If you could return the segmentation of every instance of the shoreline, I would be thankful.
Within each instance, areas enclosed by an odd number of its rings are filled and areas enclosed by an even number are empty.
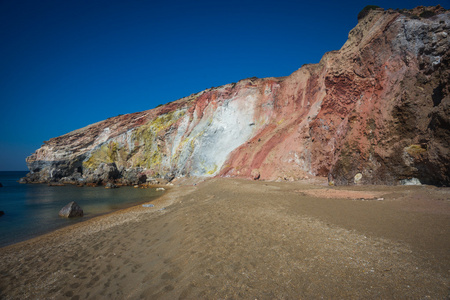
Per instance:
[[[121,217],[121,222],[126,222],[133,219],[133,214],[140,214],[144,213],[155,212],[157,207],[169,202],[170,201],[165,202],[160,198],[166,197],[173,188],[164,186],[165,190],[163,194],[150,201],[140,201],[139,204],[134,203],[122,208],[107,212],[101,213],[86,217],[86,219],[73,224],[66,225],[62,227],[39,235],[31,238],[8,245],[0,247],[0,252],[3,250],[10,250],[7,248],[18,248],[30,246],[32,244],[44,243],[48,240],[53,240],[60,236],[68,234],[72,232],[77,232],[91,226],[97,226],[102,223],[111,222],[108,220],[116,216]],[[153,204],[156,206],[147,208],[141,206],[145,204]],[[112,222],[109,226],[117,226],[121,224],[120,222]],[[161,187],[160,185],[151,188]],[[101,228],[98,230],[102,230],[106,228]],[[158,206],[154,204],[158,202]],[[100,188],[99,186],[94,188]],[[162,206],[161,208],[166,206]]]
[[[1,221],[4,226],[0,232],[0,248],[5,247],[44,235],[48,233],[117,211],[146,203],[160,197],[165,193],[157,190],[163,185],[140,185],[138,189],[131,186],[123,186],[117,191],[109,191],[104,187],[78,187],[73,185],[59,186],[49,186],[45,184],[33,184],[29,187],[25,187],[16,180],[10,180],[11,182],[3,192],[7,193],[2,195],[2,200],[0,204],[7,215]],[[84,217],[68,218],[58,217],[58,210],[71,201],[76,201],[84,210]],[[170,185],[165,185],[164,190],[170,189]],[[29,209],[30,206],[36,206],[38,209]],[[51,215],[51,211],[56,212]],[[23,205],[24,209],[20,210]]]
[[[331,187],[305,182],[271,182],[224,178],[212,178],[195,185],[176,185],[152,202],[154,207],[133,206],[82,222],[30,240],[0,248],[0,297],[8,299],[57,298],[110,298],[114,299],[135,298],[189,299],[210,298],[291,298],[300,297],[401,298],[448,297],[450,261],[448,229],[450,225],[450,188],[369,186]],[[363,200],[359,195],[375,195],[383,200]]]

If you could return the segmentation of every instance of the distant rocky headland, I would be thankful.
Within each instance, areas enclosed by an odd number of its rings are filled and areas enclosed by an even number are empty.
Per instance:
[[[331,185],[419,183],[450,186],[450,97],[449,91],[450,69],[450,12],[440,6],[432,7],[419,7],[412,10],[385,10],[370,6],[360,13],[357,26],[350,32],[347,41],[340,50],[326,53],[318,64],[305,65],[289,76],[280,78],[251,78],[203,91],[150,110],[111,118],[46,141],[43,146],[26,159],[30,172],[21,182],[56,182],[78,184],[136,184],[163,178],[168,182],[177,177],[200,176],[240,177],[269,180],[297,180],[313,176],[327,176]]]

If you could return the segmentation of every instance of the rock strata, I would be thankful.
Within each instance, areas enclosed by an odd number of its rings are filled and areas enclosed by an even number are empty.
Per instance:
[[[414,178],[423,184],[450,185],[450,98],[449,94],[450,64],[450,12],[439,6],[396,11],[377,8],[364,12],[355,28],[350,31],[347,41],[340,50],[326,53],[318,64],[306,65],[287,77],[277,78],[251,78],[200,92],[151,110],[111,118],[49,140],[26,160],[30,173],[21,182],[65,182],[104,185],[108,182],[133,185],[164,179],[169,182],[177,177],[196,176],[206,177],[219,176],[254,178],[253,170],[258,170],[260,180],[276,180],[280,178],[296,180],[310,176],[329,176],[334,184],[399,184]]]

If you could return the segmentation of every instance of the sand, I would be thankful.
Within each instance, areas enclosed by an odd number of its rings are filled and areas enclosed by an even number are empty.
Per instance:
[[[416,187],[361,186],[331,188],[323,184],[307,182],[261,182],[233,179],[216,178],[198,184],[175,186],[160,198],[152,202],[155,206],[151,208],[138,206],[89,220],[28,241],[0,249],[0,299],[264,299],[339,298],[440,299],[449,297],[450,276],[450,189],[424,186]]]

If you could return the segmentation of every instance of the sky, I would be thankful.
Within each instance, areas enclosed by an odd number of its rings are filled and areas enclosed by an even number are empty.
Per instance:
[[[348,33],[357,23],[357,13],[368,4],[387,8],[412,8],[419,5],[430,6],[440,4],[449,9],[448,1],[385,0],[361,1],[301,1],[297,0],[259,1],[236,0],[218,1],[76,0],[0,0],[0,171],[27,170],[25,159],[47,140],[110,117],[154,108],[158,105],[167,103],[214,86],[218,86],[255,76],[260,78],[286,76],[308,63],[318,63],[325,52],[340,49],[347,39]]]

